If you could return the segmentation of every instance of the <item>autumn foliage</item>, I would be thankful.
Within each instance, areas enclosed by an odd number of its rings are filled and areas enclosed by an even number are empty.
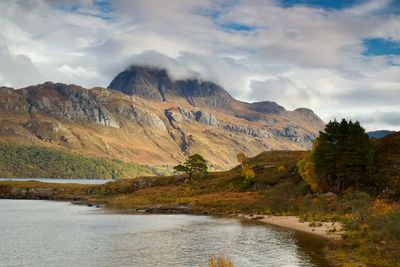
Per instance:
[[[211,267],[234,267],[234,265],[232,261],[224,256],[220,256],[216,257],[215,256],[211,256],[209,259],[208,266]]]
[[[249,159],[243,152],[239,152],[237,155],[237,158],[238,160],[241,164],[242,170],[242,174],[247,182],[252,182],[255,176],[255,173],[250,163],[249,164]]]

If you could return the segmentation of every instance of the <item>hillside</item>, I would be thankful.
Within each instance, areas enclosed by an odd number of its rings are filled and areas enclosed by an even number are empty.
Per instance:
[[[46,148],[38,146],[24,146],[12,144],[0,144],[0,177],[15,178],[34,178],[38,177],[43,178],[98,178],[102,179],[131,178],[146,175],[156,175],[168,173],[166,170],[156,169],[151,167],[104,158],[99,158],[87,157],[72,153],[60,150]]]
[[[374,138],[377,139],[382,138],[388,135],[395,133],[395,131],[383,130],[379,130],[377,131],[372,131],[367,133],[370,138]]]
[[[236,100],[221,87],[211,82],[192,80],[173,81],[165,70],[135,66],[121,73],[111,82],[109,89],[101,88],[86,89],[79,86],[54,83],[49,82],[20,89],[0,87],[0,141],[26,145],[31,145],[61,149],[92,157],[105,157],[149,165],[172,165],[182,161],[188,155],[195,153],[201,154],[216,168],[228,168],[236,164],[235,152],[242,151],[251,156],[270,150],[284,149],[291,150],[303,150],[309,148],[312,141],[323,127],[323,122],[310,110],[303,107],[290,112],[275,103],[271,102],[246,103]]]
[[[68,188],[72,185],[65,184],[50,185],[54,193],[50,198],[59,199],[58,193],[68,199],[78,198],[85,200],[101,201],[111,207],[128,208],[137,208],[135,209],[162,207],[168,212],[168,208],[175,207],[179,203],[190,208],[190,212],[212,214],[233,212],[254,212],[263,213],[267,208],[277,212],[295,211],[299,205],[291,206],[286,202],[267,204],[267,201],[275,201],[266,197],[265,192],[270,192],[272,197],[277,197],[284,192],[292,197],[297,196],[300,188],[302,187],[301,178],[296,171],[296,162],[306,153],[302,151],[268,151],[248,160],[255,172],[254,180],[247,182],[242,175],[241,167],[237,166],[229,171],[217,172],[210,172],[204,176],[196,175],[192,183],[187,183],[185,175],[142,177],[134,179],[119,179],[114,182],[99,186],[87,185],[90,190],[74,191],[67,195],[62,189],[59,193],[57,188]],[[47,188],[47,183],[33,182],[29,183],[19,182],[0,182],[0,190],[3,184],[3,195],[0,194],[0,198],[13,197],[5,194],[18,194],[18,191],[10,192],[5,187],[12,187],[25,186],[37,188]],[[292,203],[293,199],[286,199]]]

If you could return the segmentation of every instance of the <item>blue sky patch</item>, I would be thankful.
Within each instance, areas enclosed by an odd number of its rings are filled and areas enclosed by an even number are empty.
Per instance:
[[[85,7],[83,5],[75,4],[62,4],[57,7],[67,12],[76,13],[82,15],[92,16],[101,18],[106,20],[110,20],[111,18],[111,14],[113,10],[111,5],[112,0],[93,0],[93,6],[99,11],[98,13],[94,13],[86,12],[81,9]]]
[[[225,24],[221,24],[222,28],[229,30],[238,31],[252,31],[252,30],[256,29],[256,27],[243,24],[237,23],[227,23]]]
[[[286,8],[295,6],[300,5],[318,8],[329,9],[334,9],[338,10],[351,7],[362,2],[361,0],[281,0],[280,5]]]
[[[79,10],[80,6],[79,4],[63,4],[59,6],[57,6],[61,9],[68,12],[77,12]]]
[[[365,48],[363,55],[368,56],[373,56],[394,55],[400,55],[400,42],[378,38],[372,38],[370,39],[364,39],[363,44]]]
[[[94,0],[93,2],[94,6],[104,13],[107,14],[111,13],[113,10],[111,6],[111,0]]]

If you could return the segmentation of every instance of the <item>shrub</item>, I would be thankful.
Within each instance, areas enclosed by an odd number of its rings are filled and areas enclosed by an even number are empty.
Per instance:
[[[285,172],[286,169],[285,168],[283,165],[280,165],[277,170],[280,174],[281,173]]]
[[[222,255],[223,256],[217,256],[219,257],[212,256],[209,258],[208,265],[210,267],[234,267],[234,265],[232,261],[228,258]]]

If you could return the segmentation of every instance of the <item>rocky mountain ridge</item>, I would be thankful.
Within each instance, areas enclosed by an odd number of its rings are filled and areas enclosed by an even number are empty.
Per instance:
[[[302,108],[290,112],[273,102],[244,103],[235,99],[221,87],[211,82],[195,80],[172,80],[166,70],[135,66],[118,75],[111,83],[108,89],[102,88],[85,89],[79,86],[48,82],[43,84],[19,89],[0,87],[0,140],[4,141],[53,147],[87,155],[107,157],[151,165],[174,164],[183,160],[185,156],[195,153],[201,153],[210,163],[223,168],[230,167],[236,164],[236,152],[242,151],[250,155],[254,155],[266,150],[288,149],[293,150],[306,149],[310,147],[312,141],[323,127],[323,123],[310,109]]]

